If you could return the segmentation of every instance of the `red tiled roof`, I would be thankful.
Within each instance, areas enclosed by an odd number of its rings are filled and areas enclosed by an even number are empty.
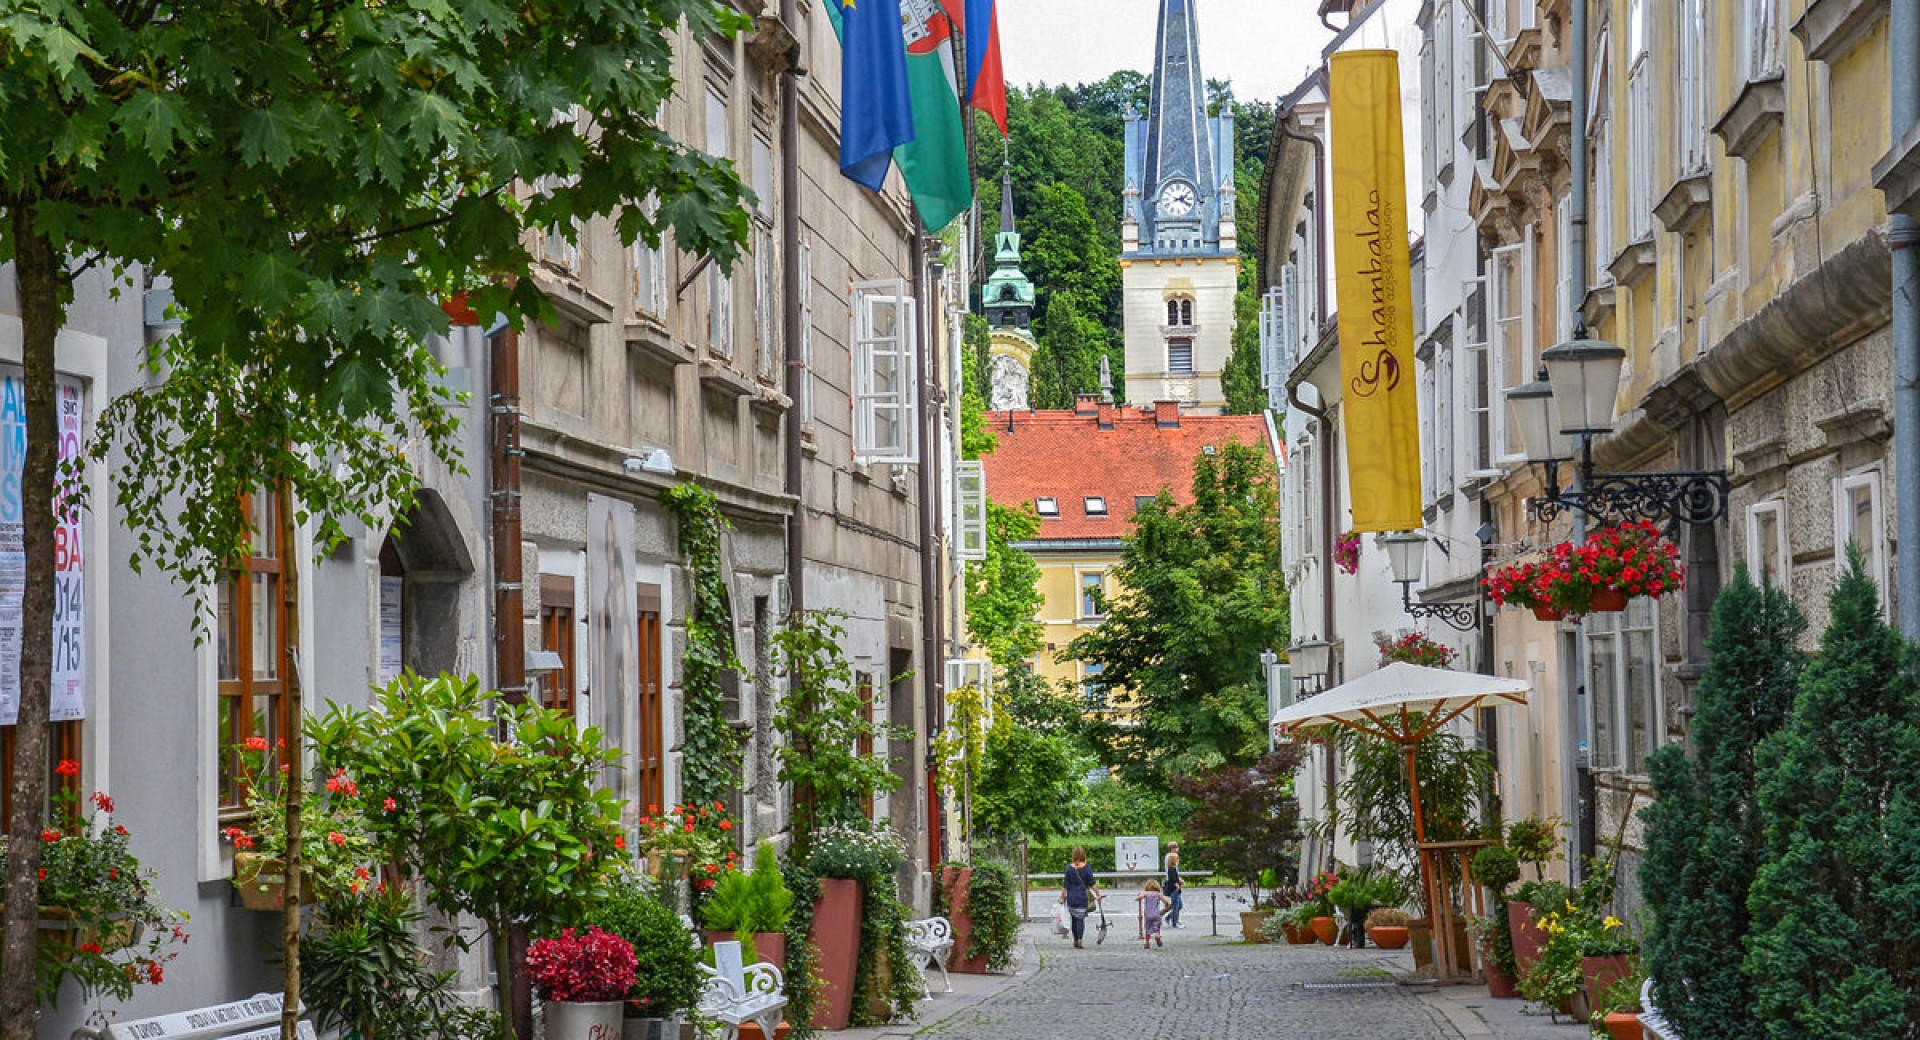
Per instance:
[[[1161,425],[1175,417],[1168,405],[1161,405],[1158,418],[1154,407],[1105,406],[1112,428],[1102,429],[1098,412],[1078,413],[1073,410],[988,412],[987,427],[999,443],[994,451],[982,456],[988,497],[1006,506],[1034,505],[1036,498],[1051,497],[1058,503],[1059,518],[1042,517],[1039,541],[1123,538],[1131,529],[1136,497],[1152,497],[1166,488],[1180,504],[1190,503],[1194,463],[1207,447],[1236,442],[1264,448],[1269,444],[1262,416],[1205,416],[1178,414],[1178,426]],[[1086,497],[1104,497],[1108,516],[1089,516],[1084,505]]]

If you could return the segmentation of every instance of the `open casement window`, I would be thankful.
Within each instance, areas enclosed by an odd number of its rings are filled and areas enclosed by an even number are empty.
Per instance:
[[[799,326],[802,372],[800,382],[800,398],[798,402],[803,428],[810,430],[814,423],[813,372],[813,349],[814,335],[813,312],[813,270],[811,240],[804,237],[800,242],[798,255],[800,298]]]
[[[635,241],[631,247],[632,285],[635,312],[664,320],[667,304],[667,276],[668,256],[664,236],[660,246],[648,246],[643,239]],[[642,208],[650,216],[658,213],[658,200],[650,197]]]
[[[1524,447],[1519,443],[1518,430],[1506,422],[1505,391],[1531,381],[1535,364],[1532,280],[1533,264],[1531,228],[1519,244],[1494,249],[1491,264],[1494,381],[1489,398],[1490,418],[1494,433],[1495,465],[1507,466],[1525,463]]]
[[[1651,235],[1653,199],[1652,188],[1654,158],[1658,140],[1656,133],[1651,81],[1653,73],[1650,49],[1649,0],[1629,0],[1628,91],[1629,176],[1627,213],[1629,242],[1638,242]]]
[[[873,673],[862,671],[854,673],[855,688],[860,700],[862,720],[870,726],[875,721],[874,706],[875,689]],[[873,756],[875,747],[873,735],[869,732],[856,737],[854,750],[856,755],[863,759]],[[873,792],[869,790],[861,795],[862,813],[868,821],[874,818],[875,801]]]
[[[640,745],[636,752],[635,804],[639,806],[666,805],[665,772],[666,753],[664,733],[663,600],[661,587],[642,583],[638,588],[638,729]]]
[[[1608,70],[1610,27],[1602,25],[1598,35],[1589,93],[1589,130],[1593,162],[1589,169],[1594,171],[1588,236],[1590,248],[1589,286],[1603,284],[1607,267],[1614,258],[1614,123],[1611,117]]]
[[[709,316],[709,346],[713,353],[724,358],[732,358],[734,346],[734,325],[733,308],[734,280],[729,273],[722,271],[717,262],[708,266]]]
[[[1646,758],[1664,739],[1664,717],[1657,671],[1657,601],[1649,597],[1635,597],[1625,611],[1588,614],[1581,625],[1588,645],[1592,766],[1596,768],[1616,770],[1635,775],[1644,774]]]
[[[1435,493],[1437,499],[1443,500],[1449,497],[1455,484],[1454,469],[1455,447],[1455,414],[1458,402],[1458,392],[1455,380],[1453,356],[1451,346],[1443,346],[1435,350],[1435,409],[1432,415],[1435,449],[1434,469],[1436,486]]]
[[[756,375],[766,382],[777,381],[781,371],[782,351],[776,314],[779,289],[776,279],[774,236],[769,228],[762,227],[755,232],[753,262]]]
[[[957,513],[955,531],[956,556],[963,561],[984,561],[986,557],[987,528],[985,482],[983,464],[977,460],[963,460],[955,464],[955,477],[957,488]]]
[[[243,804],[242,766],[236,749],[255,737],[266,740],[269,760],[278,761],[285,753],[281,743],[294,731],[286,712],[286,694],[291,671],[289,621],[294,605],[288,602],[292,564],[286,550],[292,541],[285,491],[252,492],[241,499],[252,532],[246,556],[228,571],[218,587],[215,632],[219,707],[217,736],[219,805],[223,813],[239,812]]]
[[[1554,311],[1555,342],[1565,342],[1573,338],[1573,311],[1582,301],[1573,284],[1573,271],[1571,194],[1560,197],[1555,207],[1555,251],[1556,257]]]
[[[55,796],[72,797],[77,805],[81,792],[81,777],[77,775],[61,775],[56,769],[62,761],[80,762],[82,758],[81,745],[82,721],[65,721],[51,723],[46,759],[40,766],[46,772],[48,797],[44,811],[46,820],[54,820]],[[10,821],[17,755],[16,726],[0,727],[0,814]]]
[[[917,370],[914,339],[914,303],[901,279],[853,283],[852,289],[853,313],[853,436],[855,459],[869,463],[912,463],[918,461],[918,442],[915,418],[918,401]]]
[[[536,259],[545,265],[573,276],[580,274],[580,251],[578,243],[582,226],[578,220],[573,220],[569,228],[556,225],[540,228],[536,233]],[[579,181],[577,176],[563,177],[543,177],[534,182],[534,193],[545,198],[557,189],[573,187]]]
[[[1705,11],[1706,0],[1678,0],[1677,60],[1679,108],[1675,122],[1677,135],[1676,154],[1681,176],[1705,170],[1709,161],[1708,138],[1713,116],[1710,111],[1710,95],[1713,79],[1709,71],[1710,49],[1709,29]]]
[[[1498,476],[1492,464],[1494,438],[1496,433],[1495,410],[1491,405],[1495,375],[1488,330],[1488,280],[1485,275],[1466,280],[1463,287],[1462,394],[1462,452],[1467,478]]]

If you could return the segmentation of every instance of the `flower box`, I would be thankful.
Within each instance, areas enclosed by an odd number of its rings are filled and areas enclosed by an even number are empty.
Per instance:
[[[262,911],[280,911],[285,905],[286,881],[286,865],[283,859],[254,853],[235,852],[232,882],[243,909]],[[307,902],[312,889],[309,879],[303,875],[300,890],[303,902]]]
[[[815,906],[812,924],[812,939],[817,953],[816,972],[820,982],[810,1024],[813,1029],[845,1029],[850,1022],[860,947],[860,922],[864,904],[861,882],[846,879],[822,878],[820,897]]]
[[[1639,522],[1618,525],[1593,532],[1582,544],[1563,542],[1551,547],[1543,558],[1492,570],[1482,582],[1494,604],[1530,608],[1543,620],[1582,616],[1591,612],[1624,610],[1631,597],[1657,597],[1682,588],[1684,573],[1677,548],[1650,523]]]

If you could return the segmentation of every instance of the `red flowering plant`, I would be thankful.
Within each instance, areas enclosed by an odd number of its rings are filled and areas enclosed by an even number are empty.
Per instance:
[[[544,1000],[569,1003],[597,1003],[623,1000],[635,984],[638,964],[634,948],[627,940],[591,926],[582,933],[570,928],[563,929],[559,936],[535,941],[528,948],[525,961],[528,974]]]
[[[1594,532],[1583,546],[1595,582],[1618,590],[1628,596],[1658,596],[1681,589],[1684,577],[1678,549],[1654,524],[1642,521],[1622,524]]]
[[[55,826],[43,830],[37,900],[41,922],[38,943],[36,991],[40,1003],[52,1005],[65,978],[75,978],[85,998],[103,995],[121,1001],[129,1000],[136,985],[161,983],[165,965],[177,955],[170,947],[186,941],[185,916],[159,903],[151,894],[152,875],[130,851],[131,832],[114,820],[115,802],[106,792],[94,792],[82,806],[76,789],[68,781],[55,784]],[[62,781],[79,776],[79,763],[61,759],[55,770]],[[0,868],[4,865],[5,839],[0,837]]]
[[[1360,534],[1349,529],[1336,537],[1333,554],[1334,563],[1342,573],[1352,575],[1358,572],[1361,544]]]
[[[640,818],[639,853],[653,861],[654,871],[688,878],[698,891],[711,890],[722,875],[739,868],[739,855],[733,844],[734,823],[727,815],[723,804],[717,801],[707,805],[673,805],[663,813],[658,805],[649,805],[647,813]]]
[[[1651,524],[1637,521],[1596,531],[1579,545],[1564,541],[1549,549],[1545,558],[1492,571],[1483,582],[1495,604],[1550,608],[1570,617],[1592,612],[1595,593],[1612,589],[1628,596],[1659,596],[1682,587],[1683,575],[1676,548]]]
[[[321,897],[357,893],[374,883],[370,866],[376,859],[375,844],[360,808],[361,800],[357,783],[343,770],[334,770],[317,791],[307,790],[301,802],[301,875]],[[285,753],[284,740],[274,747],[281,754],[269,756],[266,738],[255,737],[234,748],[245,772],[242,800],[248,814],[242,824],[223,827],[222,836],[236,851],[234,878],[237,885],[264,884],[264,878],[282,876],[286,855],[288,771],[273,763]]]
[[[1379,664],[1383,666],[1396,660],[1427,667],[1446,668],[1457,658],[1458,652],[1418,632],[1409,632],[1395,638],[1383,634],[1376,636],[1375,642],[1380,654]]]

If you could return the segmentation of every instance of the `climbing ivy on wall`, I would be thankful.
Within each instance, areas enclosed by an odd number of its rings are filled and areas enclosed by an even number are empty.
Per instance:
[[[720,540],[726,524],[711,493],[695,483],[686,483],[664,492],[661,499],[679,518],[679,549],[690,575],[691,603],[686,617],[687,645],[682,661],[683,724],[684,728],[682,779],[684,800],[695,805],[723,801],[737,787],[741,762],[740,742],[726,719],[721,678],[726,672],[743,670],[734,650],[733,629],[721,559]]]

